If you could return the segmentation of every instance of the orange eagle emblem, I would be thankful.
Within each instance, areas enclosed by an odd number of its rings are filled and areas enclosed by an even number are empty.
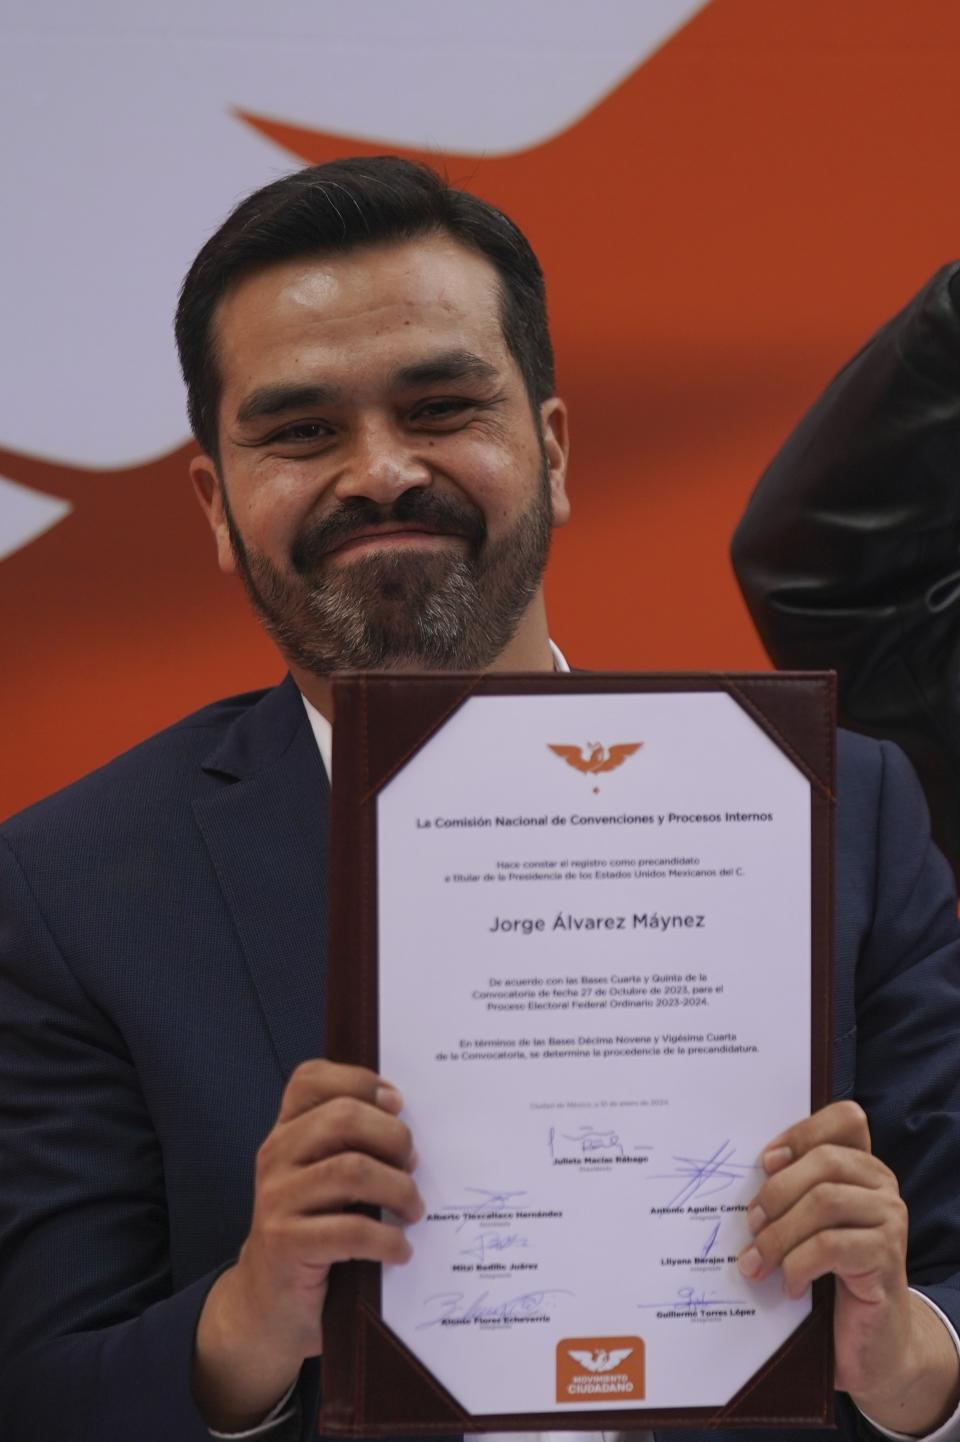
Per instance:
[[[626,743],[616,744],[606,748],[601,744],[588,742],[585,749],[574,746],[549,744],[549,749],[566,761],[570,766],[584,773],[593,774],[612,771],[620,766],[632,755],[642,747],[643,743]]]

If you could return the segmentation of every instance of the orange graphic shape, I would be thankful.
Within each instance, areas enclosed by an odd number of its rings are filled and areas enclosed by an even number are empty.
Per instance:
[[[635,1336],[615,1336],[611,1337],[585,1337],[561,1339],[556,1348],[557,1402],[566,1405],[589,1403],[607,1405],[613,1402],[641,1401],[645,1395],[645,1349],[643,1340]]]
[[[573,525],[558,533],[547,581],[552,633],[574,666],[621,669],[750,669],[767,665],[740,601],[726,555],[730,533],[762,468],[831,374],[958,246],[960,189],[950,183],[960,111],[960,8],[934,0],[780,0],[715,0],[571,129],[524,152],[490,159],[416,152],[517,217],[540,254],[548,279],[561,392],[571,408]],[[283,668],[247,611],[238,588],[218,575],[212,541],[189,493],[186,450],[139,466],[98,474],[0,451],[0,475],[72,501],[72,515],[0,563],[3,652],[1,815],[25,804],[212,697],[271,682]],[[303,162],[390,149],[248,115],[243,120]],[[182,123],[173,106],[168,117],[171,154]]]
[[[643,742],[618,744],[611,746],[608,750],[598,743],[588,743],[588,749],[568,745],[548,744],[548,748],[578,771],[589,774],[608,772],[616,769],[643,746]]]

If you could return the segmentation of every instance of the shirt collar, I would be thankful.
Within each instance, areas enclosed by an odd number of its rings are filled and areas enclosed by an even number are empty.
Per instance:
[[[302,698],[323,764],[327,773],[328,778],[332,778],[332,726],[301,692]],[[550,639],[550,646],[554,661],[554,671],[566,673],[570,670],[568,662],[556,644]]]

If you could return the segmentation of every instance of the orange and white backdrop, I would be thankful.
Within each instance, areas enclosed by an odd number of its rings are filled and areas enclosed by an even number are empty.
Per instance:
[[[808,402],[861,339],[960,246],[956,153],[960,119],[960,7],[937,0],[500,0],[163,0],[7,0],[0,15],[0,372],[0,712],[0,815],[15,810],[212,697],[273,682],[282,670],[233,583],[220,576],[187,483],[188,434],[170,324],[178,283],[194,252],[240,196],[297,164],[389,149],[428,159],[517,217],[547,269],[562,392],[572,405],[574,524],[558,538],[549,586],[554,636],[578,665],[638,668],[758,667],[765,664],[728,571],[727,540],[756,476]]]

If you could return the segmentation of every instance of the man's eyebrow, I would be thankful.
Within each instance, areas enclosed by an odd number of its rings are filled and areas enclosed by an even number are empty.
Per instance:
[[[472,380],[487,381],[499,378],[500,373],[497,367],[469,350],[454,349],[401,368],[393,375],[394,383],[401,387],[413,387],[462,380]]]
[[[339,396],[338,388],[329,385],[280,382],[258,388],[245,397],[236,412],[236,421],[241,425],[279,415],[297,409],[328,405],[336,401]]]
[[[290,411],[336,403],[343,396],[339,388],[328,384],[287,383],[279,382],[258,388],[243,399],[236,412],[236,422],[241,425],[278,416]],[[495,365],[469,350],[453,349],[401,368],[394,373],[392,380],[395,386],[407,388],[461,380],[489,381],[498,378],[500,373]]]

